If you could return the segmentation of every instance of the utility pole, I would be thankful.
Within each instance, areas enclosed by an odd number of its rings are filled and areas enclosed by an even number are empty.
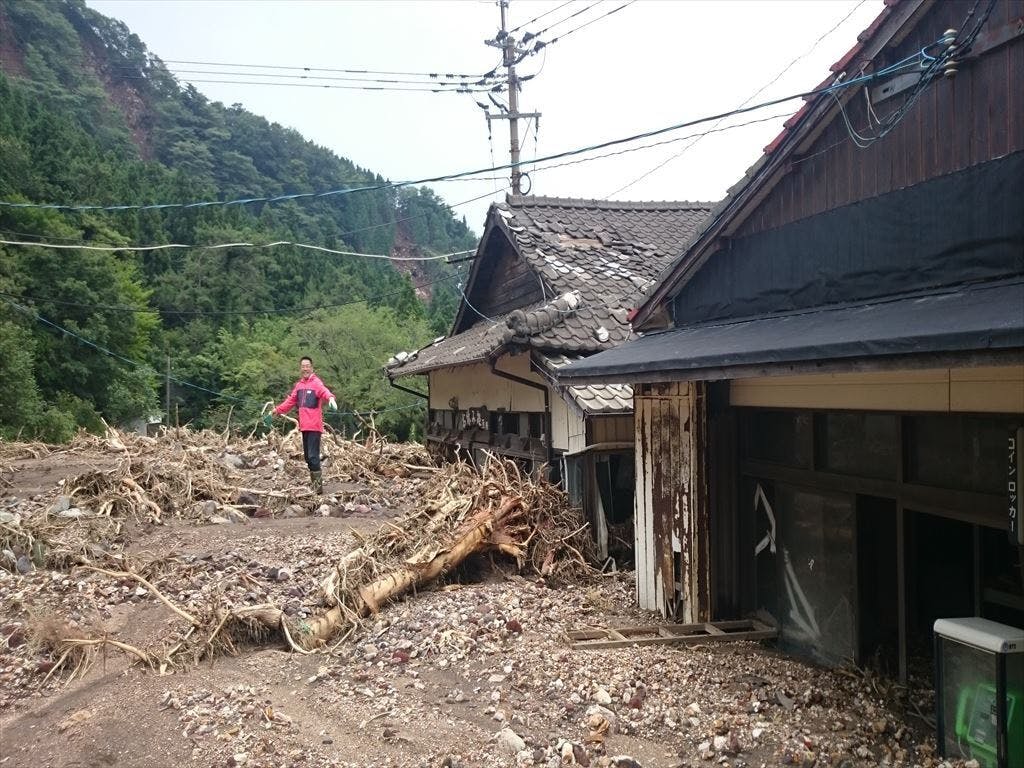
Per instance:
[[[171,394],[171,382],[170,378],[171,364],[171,358],[169,352],[166,355],[165,395],[165,409],[166,413],[167,427],[170,428],[171,424],[171,414],[170,410]]]
[[[522,195],[521,180],[524,174],[519,170],[520,152],[518,122],[520,118],[531,118],[539,122],[541,114],[536,112],[522,113],[518,112],[518,93],[520,86],[515,70],[516,59],[525,51],[517,45],[515,38],[507,33],[507,11],[510,0],[499,0],[501,27],[499,35],[493,40],[486,40],[484,44],[502,49],[503,65],[507,71],[509,102],[508,112],[502,110],[496,113],[486,112],[488,123],[495,119],[508,119],[510,128],[511,183],[513,194]]]

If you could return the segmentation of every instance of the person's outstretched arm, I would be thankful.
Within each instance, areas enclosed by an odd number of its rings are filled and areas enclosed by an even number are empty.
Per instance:
[[[275,408],[273,412],[275,415],[279,415],[288,412],[296,405],[297,399],[297,387],[296,385],[285,400]]]

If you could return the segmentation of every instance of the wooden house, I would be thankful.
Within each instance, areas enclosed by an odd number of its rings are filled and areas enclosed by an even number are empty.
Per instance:
[[[1024,550],[1017,501],[1024,420],[1024,1],[998,0],[966,3],[897,0],[884,9],[712,214],[633,317],[643,337],[564,368],[559,379],[572,386],[618,383],[634,386],[638,595],[641,605],[690,622],[760,614],[778,626],[783,644],[828,662],[876,663],[903,676],[913,655],[929,653],[932,623],[939,617],[978,616],[1024,627]]]
[[[386,371],[393,383],[414,376],[426,378],[429,408],[425,433],[428,448],[441,455],[461,455],[479,462],[491,453],[517,460],[529,472],[545,466],[551,477],[562,480],[573,501],[586,511],[602,556],[632,550],[633,488],[632,389],[627,385],[609,384],[557,387],[554,372],[572,362],[622,343],[633,337],[627,314],[707,216],[711,204],[612,202],[523,196],[491,206],[451,334],[411,354],[396,354]]]

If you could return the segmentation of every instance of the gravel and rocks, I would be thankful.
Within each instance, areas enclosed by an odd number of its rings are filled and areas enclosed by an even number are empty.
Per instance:
[[[284,646],[250,643],[189,669],[150,670],[111,650],[81,678],[72,679],[51,652],[57,638],[109,636],[142,648],[182,642],[188,626],[141,583],[82,570],[12,535],[0,564],[0,722],[5,746],[0,765],[161,764],[200,766],[383,768],[469,768],[473,766],[643,768],[792,766],[965,768],[970,761],[940,759],[926,715],[934,710],[927,679],[905,688],[863,671],[826,669],[782,654],[766,644],[742,643],[577,650],[565,636],[568,629],[648,624],[659,620],[635,608],[633,575],[620,573],[556,583],[495,557],[470,562],[443,581],[394,602],[319,653],[289,653]],[[188,612],[217,603],[234,606],[277,605],[299,623],[324,610],[320,581],[341,557],[417,501],[426,480],[397,465],[420,466],[425,457],[411,453],[390,465],[334,457],[324,497],[315,500],[287,482],[301,475],[300,460],[285,442],[210,451],[223,485],[216,498],[191,498],[158,521],[125,517],[118,532],[109,531],[97,505],[79,497],[60,469],[76,474],[113,468],[118,456],[99,443],[68,460],[59,452],[0,450],[18,468],[0,503],[0,524],[17,531],[44,531],[33,520],[103,535],[82,545],[79,563],[132,563],[156,590]]]

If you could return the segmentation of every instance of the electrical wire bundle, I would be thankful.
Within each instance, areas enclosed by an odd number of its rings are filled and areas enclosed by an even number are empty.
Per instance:
[[[918,59],[921,70],[919,78],[900,106],[882,118],[878,117],[869,98],[867,100],[868,118],[870,130],[863,133],[854,128],[845,108],[835,90],[829,91],[839,106],[843,120],[853,142],[858,148],[865,149],[886,136],[898,125],[933,81],[940,76],[953,77],[957,71],[957,63],[968,54],[995,6],[996,0],[990,0],[985,11],[978,17],[968,33],[958,42],[958,30],[947,30],[939,40],[921,50],[914,58]],[[966,28],[978,7],[980,0],[975,0],[960,29]],[[903,61],[876,74],[876,76],[902,66]]]

